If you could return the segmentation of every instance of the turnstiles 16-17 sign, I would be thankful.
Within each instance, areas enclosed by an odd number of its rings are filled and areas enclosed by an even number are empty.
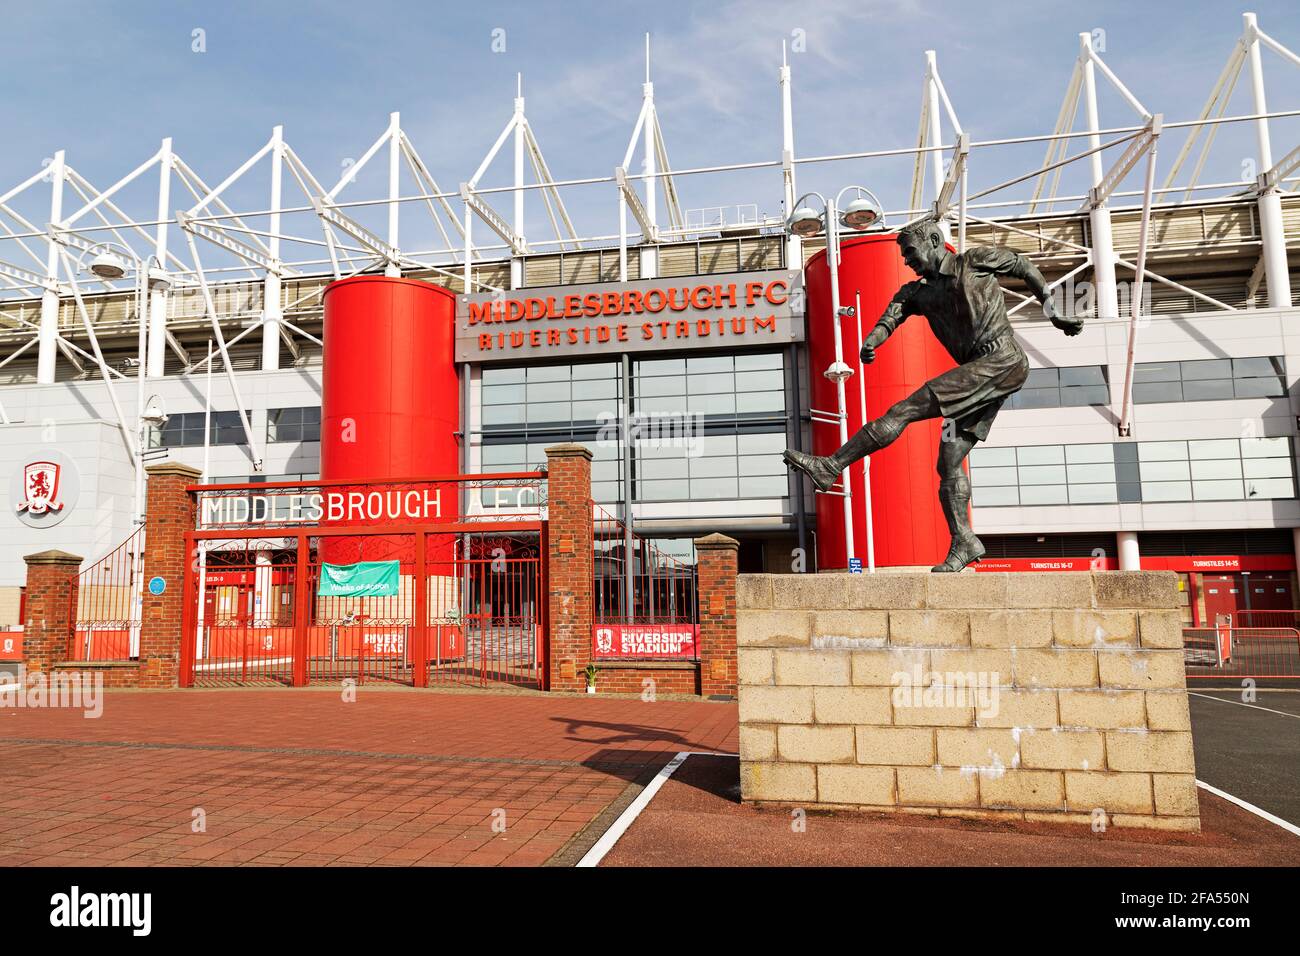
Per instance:
[[[464,362],[486,362],[623,352],[746,347],[802,341],[804,336],[803,294],[799,272],[784,270],[645,280],[625,283],[557,286],[458,296],[457,305],[456,360]]]

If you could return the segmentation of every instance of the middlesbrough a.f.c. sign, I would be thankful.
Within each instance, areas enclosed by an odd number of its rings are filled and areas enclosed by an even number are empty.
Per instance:
[[[574,285],[457,296],[456,361],[475,363],[613,352],[724,348],[780,344],[803,340],[804,330],[800,273],[787,270],[662,279],[612,284]]]

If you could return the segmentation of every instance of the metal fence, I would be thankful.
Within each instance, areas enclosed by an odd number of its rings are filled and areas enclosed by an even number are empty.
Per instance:
[[[122,661],[138,658],[143,578],[144,527],[141,526],[109,553],[81,572],[79,576],[74,631],[69,646],[69,658],[75,661]]]
[[[696,567],[664,551],[628,529],[625,524],[600,506],[593,503],[594,575],[594,600],[593,619],[594,623],[637,624],[674,624],[693,625],[698,622]]]
[[[544,556],[539,505],[544,502],[544,475],[534,472],[447,477],[418,482],[336,482],[212,485],[199,487],[200,528],[185,535],[200,557],[187,578],[187,638],[182,655],[182,685],[286,685],[347,680],[419,685],[444,683],[546,685]],[[384,561],[395,574],[381,589],[344,594],[323,586],[327,564],[339,568]],[[342,501],[433,502],[436,512],[391,520],[342,511]],[[319,520],[305,524],[283,503],[295,497],[305,501],[336,501],[342,518],[321,505]],[[278,523],[252,532],[239,518],[253,501]]]
[[[1224,624],[1216,627],[1184,628],[1184,655],[1187,679],[1236,678],[1269,679],[1300,679],[1300,631],[1292,627],[1240,627]]]

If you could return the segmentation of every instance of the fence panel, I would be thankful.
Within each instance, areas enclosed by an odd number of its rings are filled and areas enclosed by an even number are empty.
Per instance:
[[[626,528],[624,523],[593,502],[594,542],[593,583],[593,656],[602,660],[699,660],[696,566],[667,552]]]
[[[428,550],[427,672],[429,684],[512,685],[543,688],[545,673],[541,635],[545,625],[545,597],[542,582],[543,563],[539,533],[467,534],[448,542],[430,535]]]
[[[1292,627],[1239,627],[1226,624],[1211,628],[1184,628],[1184,655],[1188,679],[1231,678],[1250,678],[1287,679],[1300,678],[1300,631]]]
[[[286,551],[281,540],[244,539],[221,543],[206,552],[198,576],[199,609],[194,682],[196,686],[289,685],[292,681],[294,629],[296,610],[292,597],[296,580],[293,550]]]
[[[74,633],[69,649],[69,659],[76,661],[124,661],[139,657],[140,596],[143,589],[144,526],[141,526],[113,550],[80,573]]]

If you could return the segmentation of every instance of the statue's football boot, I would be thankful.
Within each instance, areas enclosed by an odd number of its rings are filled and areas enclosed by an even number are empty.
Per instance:
[[[784,451],[783,458],[788,464],[807,475],[821,492],[827,492],[840,480],[842,472],[850,465],[885,447],[895,440],[905,426],[905,422],[899,422],[888,413],[883,417],[869,423],[858,431],[832,456],[817,456],[791,449]]]
[[[971,494],[969,478],[962,474],[954,478],[941,480],[938,495],[951,537],[950,549],[944,561],[932,567],[932,572],[943,573],[958,572],[983,557],[986,552],[982,543],[969,526],[969,505]]]
[[[972,533],[953,539],[948,554],[943,562],[935,566],[931,570],[938,573],[959,572],[969,565],[975,563],[985,555],[985,548],[979,538]]]
[[[834,458],[830,456],[816,456],[788,448],[783,454],[784,460],[791,466],[808,476],[820,491],[827,492],[841,479],[842,469],[836,466]]]

